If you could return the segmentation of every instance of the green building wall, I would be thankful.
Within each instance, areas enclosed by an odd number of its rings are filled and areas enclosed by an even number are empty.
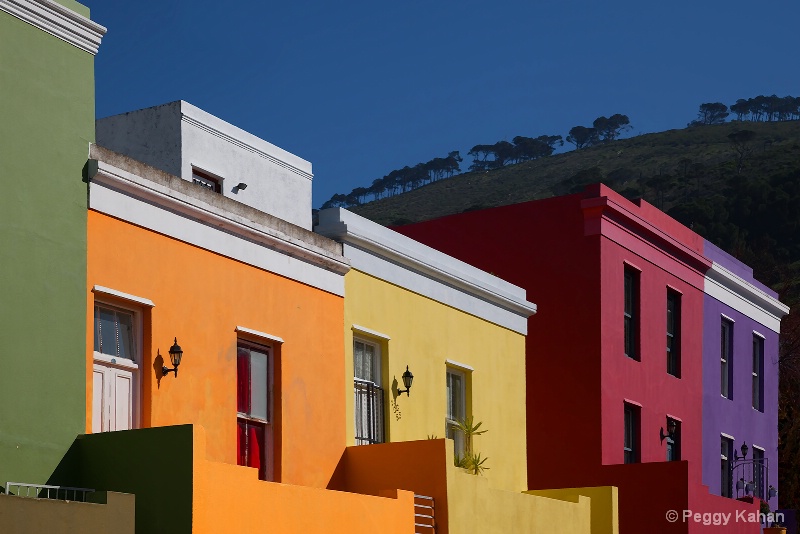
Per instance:
[[[83,170],[94,134],[94,55],[4,12],[0,14],[0,200],[0,487],[8,481],[35,483],[45,483],[78,434],[85,432],[86,380],[86,244],[87,186],[83,179]],[[70,0],[60,0],[60,4],[88,17],[88,9]]]

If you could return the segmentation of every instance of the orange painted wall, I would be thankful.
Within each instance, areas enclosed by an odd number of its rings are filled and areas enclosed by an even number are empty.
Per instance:
[[[88,211],[87,341],[86,374],[87,433],[91,430],[92,410],[93,285],[99,285],[152,300],[156,307],[143,310],[143,364],[141,368],[141,427],[192,423],[204,426],[208,437],[208,460],[236,464],[236,325],[279,336],[286,342],[273,345],[280,364],[280,482],[326,488],[345,447],[343,355],[343,298],[325,292],[96,212]],[[185,353],[177,379],[172,373],[157,381],[160,353],[169,365],[168,350],[176,336]]]
[[[274,532],[284,534],[342,534],[354,532],[379,532],[383,534],[412,534],[414,530],[414,494],[408,491],[396,490],[383,491],[380,496],[376,496],[258,481],[254,469],[211,462],[205,459],[203,430],[195,426],[194,434],[192,534],[216,534],[222,532]]]

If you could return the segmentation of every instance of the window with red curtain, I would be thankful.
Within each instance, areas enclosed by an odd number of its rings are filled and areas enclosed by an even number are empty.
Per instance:
[[[237,464],[258,469],[260,479],[265,480],[271,476],[270,460],[268,448],[271,435],[270,419],[271,373],[271,351],[269,347],[239,341],[237,348]]]

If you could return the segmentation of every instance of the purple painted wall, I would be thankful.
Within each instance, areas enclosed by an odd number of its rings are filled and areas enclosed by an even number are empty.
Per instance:
[[[752,460],[754,445],[762,448],[769,463],[768,484],[778,488],[777,427],[778,385],[778,334],[740,312],[706,294],[704,298],[703,368],[703,483],[709,486],[711,493],[721,495],[720,441],[723,433],[734,437],[734,449],[738,451],[743,443],[747,443],[749,450],[747,458]],[[723,314],[735,321],[733,326],[732,389],[732,400],[721,396],[721,323]],[[763,413],[752,407],[752,387],[753,336],[755,331],[764,337],[764,372]],[[706,241],[705,256],[777,298],[775,293],[753,279],[751,269]],[[769,503],[773,510],[778,506],[777,498],[773,498]]]

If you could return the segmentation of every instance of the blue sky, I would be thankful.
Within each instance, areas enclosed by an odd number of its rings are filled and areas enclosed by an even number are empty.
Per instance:
[[[726,104],[761,94],[800,95],[799,42],[796,28],[800,13],[798,0],[728,1],[706,0],[659,2],[623,1],[477,1],[333,2],[233,2],[141,0],[137,2],[85,0],[93,19],[109,29],[96,60],[97,116],[101,117],[183,99],[313,163],[315,208],[332,195],[370,184],[392,170],[460,150],[468,167],[467,151],[476,144],[488,144],[517,136],[564,135],[575,125],[590,125],[597,116],[623,113],[631,117],[632,135],[683,127],[695,117],[699,103],[720,101]]]

